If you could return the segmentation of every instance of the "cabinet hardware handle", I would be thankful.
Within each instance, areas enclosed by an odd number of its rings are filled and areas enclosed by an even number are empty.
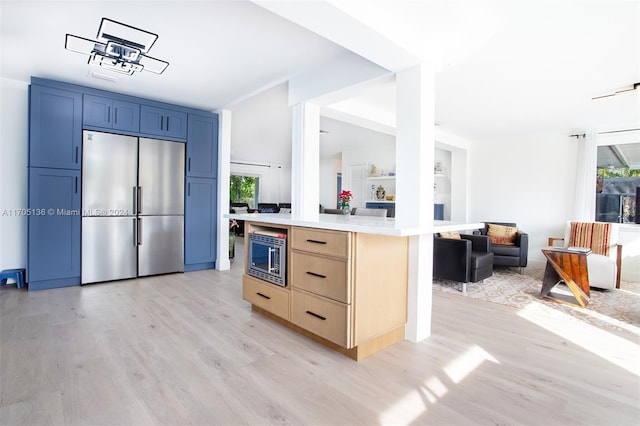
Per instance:
[[[117,113],[118,109],[116,108],[114,108],[114,123],[118,124],[117,123]]]
[[[256,294],[266,299],[270,300],[272,298],[270,297],[265,295],[259,292],[256,293]]]
[[[191,158],[189,158],[188,161],[188,171],[190,171],[191,167]]]
[[[78,177],[75,177],[75,192],[77,195],[78,191]]]
[[[321,278],[327,278],[326,275],[324,275],[316,273],[309,271],[307,271],[306,274],[310,274],[309,275]]]
[[[111,107],[108,107],[107,121],[108,123],[111,122]]]
[[[190,196],[190,183],[189,181],[188,186],[187,196]]]
[[[315,313],[311,311],[306,311],[306,313],[321,320],[326,320],[326,317],[324,317]]]
[[[326,241],[322,241],[310,239],[307,239],[306,241],[311,243],[320,244],[327,244],[327,242]]]
[[[165,117],[161,116],[161,130],[163,130],[163,126],[164,118]]]
[[[75,148],[75,163],[78,163],[79,149],[79,148],[77,145]]]
[[[167,123],[166,130],[169,131],[169,118],[168,116],[166,122],[167,120]]]
[[[133,186],[133,198],[133,210],[134,214],[137,214],[137,186]]]

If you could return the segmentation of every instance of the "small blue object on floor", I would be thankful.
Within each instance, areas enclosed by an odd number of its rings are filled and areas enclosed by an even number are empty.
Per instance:
[[[25,269],[8,269],[0,271],[0,285],[5,285],[8,279],[15,279],[18,288],[23,288],[25,285]]]

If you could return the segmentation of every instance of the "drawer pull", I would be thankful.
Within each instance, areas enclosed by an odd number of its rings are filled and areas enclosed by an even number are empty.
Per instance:
[[[327,278],[325,275],[320,274],[308,271],[305,273],[315,277],[324,278],[322,279]]]
[[[311,243],[320,244],[324,245],[328,243],[326,241],[322,241],[310,239],[307,239],[306,241]]]
[[[266,299],[270,300],[272,298],[270,297],[265,295],[259,292],[256,293],[256,294]]]
[[[326,317],[324,317],[315,313],[311,311],[306,311],[306,313],[321,320],[326,320]]]

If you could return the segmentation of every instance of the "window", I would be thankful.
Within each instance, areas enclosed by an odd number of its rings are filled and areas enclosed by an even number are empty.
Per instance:
[[[259,192],[259,177],[248,176],[230,175],[230,203],[247,203],[251,209],[256,208],[258,202]]]
[[[640,223],[637,208],[637,197],[640,186],[640,143],[599,146],[597,154],[596,216],[597,221],[606,222],[629,223]]]

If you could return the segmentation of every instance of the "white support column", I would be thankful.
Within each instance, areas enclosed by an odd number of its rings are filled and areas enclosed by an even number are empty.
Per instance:
[[[319,215],[319,132],[320,110],[318,106],[304,101],[293,106],[292,143],[291,197],[292,207],[292,218],[300,220],[317,220]]]
[[[229,239],[227,235],[229,231],[229,219],[224,218],[224,214],[228,214],[230,202],[229,198],[230,172],[231,120],[233,113],[229,110],[223,110],[219,112],[219,135],[218,139],[219,143],[218,160],[218,173],[217,177],[220,190],[217,197],[218,208],[217,217],[217,249],[216,270],[230,270],[229,249]]]
[[[434,117],[434,70],[426,65],[421,65],[399,73],[396,77],[397,97],[396,173],[396,220],[399,226],[418,227],[429,230],[433,228],[434,179],[433,174],[435,140]],[[409,248],[408,320],[405,332],[406,338],[416,342],[427,338],[431,332],[432,294],[433,237],[430,233],[411,237]]]

